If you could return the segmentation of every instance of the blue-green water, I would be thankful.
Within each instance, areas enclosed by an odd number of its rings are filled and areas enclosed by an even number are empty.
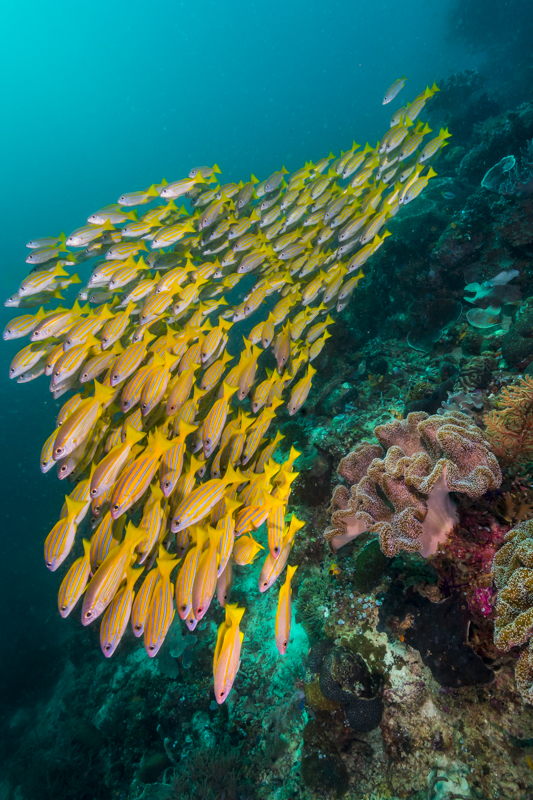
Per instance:
[[[2,251],[0,258],[0,292],[7,298],[25,275],[26,240],[81,227],[90,213],[117,199],[120,194],[162,180],[183,178],[194,165],[219,163],[225,181],[247,180],[252,171],[260,180],[284,164],[290,172],[333,151],[336,155],[356,141],[374,143],[388,127],[392,106],[381,106],[382,94],[394,79],[406,74],[409,97],[461,70],[479,68],[504,113],[531,99],[532,84],[522,32],[530,29],[529,6],[515,2],[494,6],[471,0],[464,6],[454,0],[363,3],[359,0],[322,3],[295,1],[186,3],[168,0],[153,4],[135,1],[124,4],[96,5],[66,2],[11,4],[4,9],[0,50],[3,120],[0,128]],[[37,465],[41,446],[63,401],[53,402],[41,380],[20,386],[8,381],[6,370],[21,341],[12,341],[0,348],[1,455],[2,600],[4,655],[0,663],[0,705],[8,712],[46,700],[66,658],[65,639],[73,635],[79,620],[58,618],[56,602],[57,580],[43,567],[42,540],[55,522],[64,491],[52,472],[42,476]],[[2,328],[13,315],[11,309],[2,309]],[[98,646],[87,634],[79,648]]]

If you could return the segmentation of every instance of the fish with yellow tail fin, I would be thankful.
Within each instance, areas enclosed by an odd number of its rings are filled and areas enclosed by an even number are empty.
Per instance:
[[[57,461],[69,455],[88,437],[96,422],[102,414],[106,406],[114,398],[114,390],[110,387],[104,386],[94,380],[94,396],[83,401],[74,412],[62,425],[56,437],[53,447],[53,460]]]
[[[181,420],[178,427],[178,435],[174,440],[172,445],[162,457],[160,468],[160,485],[164,497],[167,498],[171,495],[181,475],[183,467],[183,463],[186,450],[185,439],[191,433],[197,430],[197,426],[189,424],[185,420]]]
[[[97,498],[112,488],[118,476],[128,460],[133,446],[147,435],[143,432],[138,432],[127,424],[125,442],[120,444],[111,450],[99,463],[94,471],[91,481],[90,494],[91,499]]]
[[[173,602],[173,586],[170,580],[171,573],[177,563],[177,558],[170,555],[160,544],[157,565],[159,573],[159,579],[154,589],[144,629],[144,644],[147,654],[152,658],[156,656],[165,638],[174,617],[175,612]]]
[[[212,507],[222,498],[229,484],[239,484],[247,481],[246,477],[228,465],[225,475],[219,479],[211,479],[189,494],[177,508],[173,518],[171,528],[172,532],[177,532],[205,518]]]
[[[200,555],[208,538],[208,530],[199,526],[193,526],[191,530],[192,544],[181,563],[176,581],[176,608],[181,619],[185,620],[192,611],[192,592]]]
[[[310,390],[313,376],[316,374],[316,370],[309,364],[306,376],[299,381],[294,388],[287,407],[289,412],[289,415],[292,416],[299,410],[306,400]]]
[[[44,549],[45,565],[53,572],[61,565],[72,549],[77,528],[76,517],[85,506],[85,503],[75,502],[68,495],[65,499],[68,511],[67,515],[59,520],[53,528],[46,539]]]
[[[134,550],[146,535],[144,529],[137,528],[129,521],[123,542],[111,549],[104,561],[98,568],[90,581],[85,594],[82,609],[82,625],[88,625],[103,613],[115,595],[122,581]]]
[[[46,319],[48,315],[44,310],[44,308],[40,308],[36,314],[30,314],[15,318],[8,323],[4,329],[3,334],[3,340],[8,341],[26,336],[30,333],[32,333],[31,341],[38,341],[39,337],[33,338],[33,333],[38,326]]]
[[[207,547],[200,555],[192,589],[192,611],[195,618],[199,621],[205,616],[215,592],[217,579],[217,568],[219,560],[218,549],[221,537],[222,530],[207,526],[207,534],[209,538],[209,543]]]
[[[438,136],[431,140],[422,150],[418,158],[418,164],[422,164],[435,155],[441,148],[445,147],[449,143],[445,140],[451,137],[451,135],[447,129],[441,128]]]
[[[144,505],[140,526],[146,530],[146,538],[142,541],[138,547],[138,564],[144,564],[160,538],[160,536],[165,519],[164,508],[162,504],[163,498],[163,494],[159,486],[150,485],[150,494]]]
[[[122,473],[114,487],[110,500],[110,511],[112,518],[116,519],[127,511],[136,501],[142,497],[147,490],[159,466],[161,458],[175,443],[166,439],[161,429],[157,428],[154,434],[149,436],[148,446]]]
[[[426,167],[448,140],[446,129],[424,147],[423,138],[431,131],[417,116],[438,87],[433,86],[397,112],[376,146],[354,144],[337,158],[332,154],[287,176],[283,168],[262,181],[217,184],[215,167],[195,168],[190,177],[169,184],[164,180],[101,209],[68,238],[85,250],[71,253],[65,235],[32,242],[31,273],[24,270],[19,292],[6,300],[7,307],[46,309],[10,322],[5,337],[30,336],[30,343],[13,359],[10,376],[21,384],[48,375],[54,400],[72,390],[42,451],[41,468],[47,472],[57,461],[59,478],[79,479],[62,510],[58,527],[66,536],[46,543],[53,561],[69,552],[76,527],[91,509],[94,534],[60,590],[60,607],[66,615],[85,589],[83,624],[103,613],[102,642],[106,654],[115,648],[131,608],[131,624],[136,636],[143,634],[149,655],[157,653],[172,617],[171,555],[160,549],[158,569],[151,569],[159,546],[174,547],[182,562],[176,583],[176,604],[189,630],[195,629],[216,588],[220,604],[228,606],[234,560],[244,567],[261,547],[249,534],[266,518],[268,549],[261,572],[260,591],[268,589],[285,568],[299,520],[286,521],[294,479],[294,453],[280,466],[272,457],[281,437],[267,437],[280,404],[294,414],[306,398],[314,370],[305,366],[321,352],[334,305],[340,313],[363,274],[359,269],[387,240],[386,223],[422,191],[434,173]],[[63,289],[80,279],[71,272],[93,257],[102,260],[89,269],[77,300],[94,305],[53,308]],[[261,318],[241,348],[232,328],[253,312]],[[275,350],[277,370],[262,372],[266,358],[257,345]],[[137,539],[128,522],[142,512],[143,535]],[[140,589],[134,600],[131,567],[141,566]],[[193,210],[179,209],[171,198],[186,195]],[[386,102],[403,86],[404,77],[387,90]],[[151,203],[143,213],[131,213],[127,207]],[[238,404],[253,393],[251,412]],[[131,442],[132,437],[147,436],[147,444]],[[287,624],[287,596],[281,592]],[[228,344],[236,366],[229,366]],[[87,384],[96,379],[94,397]],[[227,628],[236,633],[229,614]],[[71,501],[81,504],[73,515]],[[231,291],[230,306],[222,293]]]
[[[140,588],[135,597],[131,613],[131,623],[133,632],[135,637],[140,637],[143,633],[147,615],[149,610],[154,589],[159,578],[159,572],[157,568],[153,568],[147,573]]]
[[[237,387],[233,387],[224,382],[223,385],[223,394],[221,398],[214,403],[204,422],[202,430],[202,444],[205,456],[207,459],[216,447],[219,441],[226,423],[231,398],[237,390]]]
[[[58,607],[60,615],[64,618],[68,616],[78,601],[86,587],[90,574],[90,560],[89,556],[90,548],[90,542],[83,538],[84,555],[74,561],[64,578],[61,584],[58,595]]]
[[[291,587],[291,580],[298,566],[287,565],[287,574],[285,582],[280,586],[278,602],[275,621],[275,642],[280,655],[285,655],[290,636],[292,609],[291,596],[292,592]]]
[[[275,559],[270,552],[267,554],[260,573],[259,580],[259,591],[262,593],[268,590],[278,578],[286,565],[296,532],[306,524],[300,520],[293,514],[290,522],[286,529],[279,555]]]
[[[125,631],[129,621],[134,597],[134,585],[142,570],[126,567],[126,584],[117,593],[103,615],[100,627],[100,644],[103,654],[108,658],[113,655]]]
[[[245,609],[238,608],[237,604],[225,604],[226,614],[225,621],[219,626],[213,666],[215,698],[218,704],[222,704],[227,698],[231,690],[241,662],[240,658],[243,635],[239,628]]]

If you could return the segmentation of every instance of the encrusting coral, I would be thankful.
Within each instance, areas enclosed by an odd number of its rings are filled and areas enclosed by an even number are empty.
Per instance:
[[[379,534],[382,552],[388,556],[395,556],[402,550],[421,553],[425,557],[435,553],[439,543],[444,542],[457,520],[457,512],[449,492],[460,492],[476,498],[501,485],[502,477],[498,463],[483,433],[468,416],[459,412],[428,416],[425,412],[412,412],[404,419],[377,426],[374,431],[380,445],[362,442],[340,462],[338,473],[352,485],[350,491],[345,487],[337,487],[331,500],[332,523],[324,535],[334,551],[365,531]]]
[[[515,668],[516,683],[522,697],[529,703],[533,704],[533,654],[530,644],[530,638],[533,631],[533,520],[520,523],[505,535],[505,543],[495,556],[492,569],[495,584],[498,589],[494,638],[495,645],[505,652],[516,646],[526,645],[519,658]]]
[[[498,398],[499,410],[490,411],[484,419],[486,426],[486,433],[492,449],[501,461],[506,464],[522,464],[533,459],[533,379],[526,375],[515,387],[502,389]]]

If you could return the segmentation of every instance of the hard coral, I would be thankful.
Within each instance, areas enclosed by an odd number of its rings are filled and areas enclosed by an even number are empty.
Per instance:
[[[456,509],[449,495],[451,491],[467,493],[470,497],[480,497],[489,489],[499,488],[502,478],[500,468],[481,430],[464,414],[457,412],[429,416],[424,412],[413,412],[403,421],[398,420],[376,427],[374,432],[382,448],[363,442],[341,462],[338,472],[352,483],[349,497],[340,489],[334,495],[332,525],[324,534],[332,549],[336,550],[366,530],[379,534],[381,548],[384,554],[393,557],[403,550],[420,553],[426,557],[435,553],[439,543],[443,542],[457,521]]]
[[[533,457],[533,379],[526,375],[515,387],[502,389],[498,398],[500,410],[491,411],[485,417],[486,433],[493,451],[506,464],[520,464],[530,461]]]
[[[492,571],[498,593],[496,605],[497,618],[495,624],[494,641],[499,650],[508,651],[513,647],[527,645],[522,651],[515,669],[517,687],[521,695],[528,703],[533,704],[533,656],[530,643],[533,625],[533,520],[519,524],[505,535],[505,543],[495,556]]]

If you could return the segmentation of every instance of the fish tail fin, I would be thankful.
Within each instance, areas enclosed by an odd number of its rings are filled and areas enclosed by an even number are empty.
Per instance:
[[[247,480],[240,470],[235,470],[230,463],[228,465],[224,476],[221,480],[225,483],[239,483],[243,482]]]
[[[132,444],[136,444],[146,436],[146,432],[142,431],[138,431],[127,423],[126,428],[125,443]]]
[[[235,604],[227,604],[225,608],[226,614],[226,624],[231,625],[239,626],[240,623],[245,612],[245,607],[239,608],[236,602]]]
[[[125,538],[123,544],[128,546],[128,548],[132,550],[139,544],[143,541],[146,536],[146,529],[134,526],[130,520],[127,525],[126,529]]]
[[[286,582],[290,584],[292,578],[298,567],[297,565],[293,566],[287,564],[286,578]]]
[[[69,274],[59,263],[54,269],[52,274],[56,277],[60,276],[63,277],[69,277]]]
[[[77,516],[85,506],[86,503],[72,500],[70,496],[65,496],[65,502],[67,506],[67,516]]]
[[[110,386],[106,386],[94,379],[94,395],[95,399],[97,399],[99,403],[105,406],[110,403],[113,398],[115,394],[115,388]]]
[[[182,419],[179,424],[179,431],[178,438],[180,442],[183,442],[188,435],[193,432],[197,430],[199,426],[191,424]]]

